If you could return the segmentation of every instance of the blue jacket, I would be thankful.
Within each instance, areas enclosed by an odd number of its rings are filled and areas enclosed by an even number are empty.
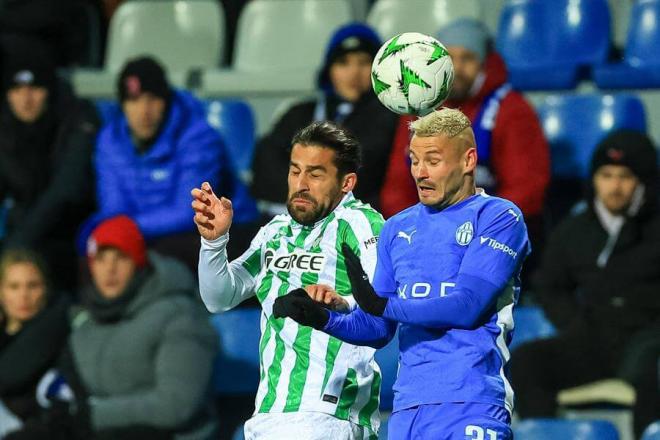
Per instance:
[[[256,219],[256,207],[246,188],[236,177],[226,148],[219,134],[207,123],[202,104],[189,93],[184,91],[174,91],[164,125],[154,144],[144,154],[139,154],[133,142],[126,118],[118,105],[110,112],[110,116],[98,136],[94,162],[96,173],[96,184],[100,218],[123,212],[135,219],[146,238],[153,238],[194,229],[190,190],[205,181],[209,181],[217,194],[231,198],[234,205],[234,222],[239,223]]]

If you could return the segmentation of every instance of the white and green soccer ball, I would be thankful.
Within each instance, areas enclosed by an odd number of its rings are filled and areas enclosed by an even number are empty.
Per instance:
[[[452,61],[445,47],[435,38],[417,32],[409,32],[395,36],[382,45],[375,57],[372,66],[372,83],[373,89],[381,103],[395,113],[423,115],[428,113],[442,104],[448,96],[453,82],[454,72]]]

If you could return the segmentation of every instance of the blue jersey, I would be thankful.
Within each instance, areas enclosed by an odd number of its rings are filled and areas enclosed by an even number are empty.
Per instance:
[[[379,239],[377,266],[372,285],[380,295],[390,297],[383,317],[399,322],[400,370],[394,388],[394,411],[424,404],[451,402],[468,402],[494,404],[513,411],[513,392],[505,374],[506,365],[510,357],[508,346],[513,325],[512,311],[519,295],[522,262],[531,250],[524,221],[519,209],[509,201],[481,193],[440,211],[418,204],[394,216],[385,223]]]

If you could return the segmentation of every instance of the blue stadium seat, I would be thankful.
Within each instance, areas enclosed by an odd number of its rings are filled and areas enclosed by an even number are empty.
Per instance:
[[[596,145],[613,129],[624,128],[646,131],[646,119],[644,107],[640,99],[636,96],[624,94],[613,95],[605,94],[586,94],[584,95],[563,95],[549,96],[537,109],[547,139],[550,145],[553,177],[567,178],[574,177],[584,178],[588,176],[590,160]]]
[[[222,100],[213,99],[204,101],[207,114],[207,122],[221,133],[240,176],[244,181],[249,178],[255,143],[255,121],[253,112],[251,108],[246,102],[239,100]]]
[[[260,324],[261,310],[257,308],[242,308],[214,315],[209,320],[218,333],[220,344],[220,353],[215,363],[213,375],[214,390],[218,394],[234,395],[247,394],[254,394],[259,382],[259,354]]]
[[[526,419],[513,426],[514,438],[517,440],[556,440],[560,439],[583,440],[619,440],[617,429],[609,422],[602,420],[576,420],[554,419]]]
[[[653,423],[646,428],[642,436],[641,440],[660,440],[660,420],[658,420]]]
[[[647,88],[660,87],[660,0],[639,0],[632,3],[631,15],[628,28],[628,32],[623,61],[621,63],[605,65],[596,68],[594,72],[594,78],[599,88]]]
[[[376,352],[375,358],[381,370],[382,376],[380,403],[380,407],[381,411],[392,411],[394,393],[392,388],[396,379],[398,371],[399,352],[398,333],[388,345]]]
[[[606,0],[555,0],[551,2],[534,0],[510,0],[504,5],[500,17],[496,41],[498,50],[506,61],[510,81],[516,88],[524,90],[546,90],[574,88],[579,80],[584,76],[585,67],[605,62],[609,49],[610,29],[610,15]]]
[[[522,306],[514,308],[514,325],[513,338],[509,346],[510,350],[513,350],[524,343],[539,339],[543,339],[552,337],[556,334],[556,330],[550,321],[548,321],[540,307],[534,306]]]

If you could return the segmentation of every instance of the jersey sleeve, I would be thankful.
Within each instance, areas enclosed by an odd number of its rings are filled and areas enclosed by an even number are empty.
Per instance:
[[[378,242],[377,253],[377,263],[373,279],[372,280],[372,285],[377,293],[382,296],[396,296],[396,284],[392,262],[389,249],[391,241],[391,222],[387,221],[381,232],[380,238]]]
[[[522,263],[531,250],[527,233],[527,229],[520,211],[514,205],[505,205],[501,208],[493,209],[493,213],[486,213],[479,222],[476,235],[470,244],[462,260],[459,273],[486,280],[495,285],[504,287],[513,275],[517,275]]]
[[[390,298],[386,306],[383,317],[400,322],[434,328],[454,328],[471,329],[479,326],[484,314],[494,303],[503,290],[519,272],[524,259],[530,251],[526,228],[519,210],[507,206],[502,209],[493,210],[493,215],[485,214],[479,221],[476,235],[469,244],[460,266],[455,285],[450,294],[440,297],[419,301]]]
[[[345,243],[359,256],[362,267],[370,280],[373,280],[377,265],[378,255],[377,249],[380,236],[384,221],[381,215],[376,211],[370,208],[355,209],[350,215],[340,220],[340,228],[343,232],[339,241]],[[349,303],[351,310],[355,309],[357,305],[352,295],[348,295],[343,298]],[[342,291],[350,292],[347,275],[345,278],[346,289],[337,289],[338,293],[342,294]],[[345,266],[342,262],[341,268],[338,268],[338,272],[342,270],[345,272]],[[338,252],[340,252],[341,246],[338,242]]]
[[[209,311],[216,312],[229,310],[255,294],[256,284],[256,279],[261,269],[261,255],[264,242],[265,243],[267,226],[261,228],[246,251],[240,257],[228,263],[226,248],[229,238],[227,234],[213,241],[209,241],[202,238],[198,269],[200,294],[204,303]]]

